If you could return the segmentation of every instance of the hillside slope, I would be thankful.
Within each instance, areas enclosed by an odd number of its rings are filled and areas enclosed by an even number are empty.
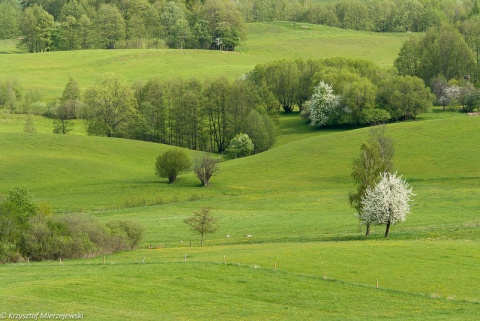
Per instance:
[[[383,34],[353,31],[315,25],[310,25],[305,29],[299,24],[286,22],[258,23],[248,25],[247,37],[235,52],[225,52],[205,50],[173,50],[169,49],[141,50],[89,50],[27,54],[0,54],[0,63],[2,70],[0,81],[7,79],[17,79],[25,90],[37,90],[49,99],[60,96],[69,78],[74,77],[79,83],[83,91],[93,84],[96,77],[104,72],[112,72],[123,75],[132,83],[158,77],[165,79],[193,77],[203,79],[224,76],[230,79],[236,79],[253,69],[255,65],[279,59],[318,59],[336,56],[367,59],[384,66],[392,66],[401,46],[405,40],[412,36],[407,34]],[[12,52],[13,50],[4,49],[3,52]]]
[[[416,194],[413,210],[406,222],[392,228],[389,241],[382,238],[383,227],[375,227],[369,239],[364,238],[345,196],[354,186],[349,176],[352,159],[358,155],[360,143],[368,138],[368,128],[343,131],[313,131],[304,127],[289,130],[289,126],[300,123],[288,118],[278,145],[269,151],[253,156],[221,163],[221,170],[208,188],[201,187],[192,173],[184,173],[173,186],[156,178],[153,172],[154,157],[168,146],[119,139],[73,135],[35,134],[0,132],[0,193],[18,185],[31,188],[37,200],[50,202],[60,215],[69,211],[88,211],[102,220],[129,219],[141,223],[146,229],[141,249],[93,259],[6,265],[0,266],[0,275],[5,285],[0,291],[4,311],[11,312],[39,309],[56,312],[81,313],[97,320],[111,320],[112,316],[124,320],[157,320],[159,316],[171,320],[268,320],[315,320],[321,318],[332,320],[478,320],[479,295],[475,285],[480,281],[478,272],[480,235],[478,209],[480,182],[478,164],[480,156],[476,147],[480,117],[456,116],[388,125],[388,134],[394,138],[396,150],[395,166],[411,184]],[[198,247],[198,235],[192,233],[181,221],[201,206],[210,206],[219,223],[218,233],[207,236],[205,247]],[[126,207],[129,202],[139,207]]]
[[[355,220],[344,213],[352,213],[347,201],[347,193],[354,188],[350,173],[352,161],[358,154],[361,143],[367,139],[369,128],[347,131],[322,133],[279,145],[269,151],[246,158],[221,163],[221,172],[212,179],[212,186],[202,189],[192,173],[181,174],[179,182],[170,185],[154,175],[154,164],[156,156],[169,147],[165,145],[118,139],[72,135],[65,136],[49,134],[0,133],[0,171],[3,180],[0,192],[4,193],[15,186],[23,186],[31,189],[39,200],[50,202],[57,210],[101,209],[123,207],[129,202],[162,203],[179,202],[198,199],[229,209],[236,206],[243,209],[271,211],[274,203],[277,210],[284,211],[318,211],[333,225],[337,215],[341,217],[335,225],[339,229],[355,227]],[[480,160],[480,156],[474,147],[477,141],[480,118],[464,116],[451,118],[392,124],[388,126],[388,132],[395,142],[395,167],[411,184],[417,194],[413,219],[403,226],[421,226],[437,223],[434,215],[446,215],[443,222],[450,224],[471,221],[480,187],[480,170],[477,165]],[[456,216],[449,215],[449,211],[455,211]],[[192,156],[197,152],[190,151]]]

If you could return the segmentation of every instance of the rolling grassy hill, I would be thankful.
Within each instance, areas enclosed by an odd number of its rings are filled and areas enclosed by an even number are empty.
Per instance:
[[[51,120],[35,116],[36,133],[23,133],[24,116],[0,114],[0,194],[16,186],[29,188],[38,202],[50,202],[57,216],[72,212],[85,212],[104,220],[123,218],[133,220],[145,226],[145,235],[140,249],[91,259],[0,265],[0,317],[15,313],[81,313],[85,320],[445,320],[476,320],[480,318],[480,295],[476,285],[480,283],[480,219],[479,210],[480,178],[478,144],[480,117],[468,117],[454,112],[420,114],[418,121],[390,124],[387,132],[395,141],[395,167],[410,183],[416,196],[412,212],[406,222],[392,228],[389,240],[383,238],[383,227],[374,227],[371,237],[365,238],[346,197],[354,187],[350,175],[351,165],[368,133],[368,128],[345,130],[314,130],[296,115],[280,116],[278,143],[271,150],[251,157],[222,162],[220,173],[212,178],[211,186],[203,189],[192,173],[183,173],[173,186],[154,176],[155,156],[170,147],[146,142],[86,136],[80,122],[72,135],[52,135]],[[234,78],[251,69],[255,64],[281,58],[319,58],[336,55],[368,58],[389,67],[406,35],[377,35],[314,26],[304,29],[289,23],[250,25],[251,35],[237,53],[190,51],[113,51],[0,55],[0,62],[6,69],[0,78],[14,77],[44,91],[47,96],[59,95],[71,73],[86,88],[98,72],[111,71],[124,74],[131,82],[163,73],[164,77],[204,77],[224,75]],[[218,233],[206,236],[206,247],[199,247],[198,237],[181,221],[202,206],[210,206],[219,223]]]
[[[403,43],[412,34],[382,34],[352,31],[309,24],[307,29],[300,27],[303,25],[287,22],[277,23],[257,23],[248,25],[248,37],[235,52],[228,52],[197,50],[99,50],[29,54],[0,54],[0,64],[2,68],[0,80],[17,79],[26,90],[38,90],[47,100],[60,96],[69,78],[74,76],[83,90],[92,85],[97,76],[106,72],[112,72],[124,75],[130,83],[146,80],[157,76],[166,79],[195,77],[201,79],[224,76],[230,79],[235,79],[252,70],[255,65],[279,59],[317,59],[337,56],[368,59],[387,67],[392,65]],[[0,52],[16,52],[11,42],[0,44]]]
[[[480,156],[474,147],[480,118],[452,114],[448,117],[425,116],[425,120],[389,125],[388,132],[395,141],[396,153],[395,166],[411,184],[416,195],[413,212],[405,223],[393,227],[390,240],[383,240],[383,227],[375,227],[373,236],[365,240],[347,200],[347,194],[353,187],[349,174],[352,159],[357,156],[361,142],[367,138],[369,128],[327,132],[298,129],[301,121],[293,115],[281,118],[281,136],[276,147],[266,153],[222,163],[220,174],[213,179],[210,187],[202,189],[193,174],[184,173],[173,186],[158,179],[153,174],[154,159],[166,146],[134,141],[74,135],[62,136],[45,133],[29,134],[18,132],[0,132],[2,193],[17,185],[31,188],[37,200],[50,202],[58,213],[86,210],[101,219],[126,218],[142,223],[147,229],[141,247],[151,245],[157,249],[132,251],[108,256],[104,265],[103,258],[1,266],[0,273],[5,284],[0,293],[5,311],[19,311],[42,308],[54,312],[82,313],[93,319],[153,319],[160,314],[166,319],[269,319],[300,320],[326,318],[335,320],[380,319],[472,320],[478,317],[480,297],[473,284],[480,282],[477,270],[480,262],[478,201],[480,181],[477,165]],[[198,248],[198,237],[190,232],[181,220],[203,205],[210,206],[220,221],[220,230],[207,238],[207,246]],[[374,289],[378,278],[381,289]],[[242,237],[246,233],[253,234],[252,238]]]

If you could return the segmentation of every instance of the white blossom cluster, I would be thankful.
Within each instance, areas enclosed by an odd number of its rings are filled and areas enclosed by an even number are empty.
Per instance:
[[[410,204],[412,201],[411,197],[415,195],[412,191],[407,182],[395,173],[386,172],[381,175],[381,179],[378,184],[373,187],[367,189],[365,194],[362,198],[362,213],[357,215],[363,224],[373,224],[380,225],[389,223],[392,225],[405,220],[407,215],[410,211]]]
[[[245,156],[251,154],[254,150],[255,147],[252,141],[248,135],[243,133],[240,133],[230,140],[229,144],[229,148],[236,149],[238,149],[240,156]]]
[[[451,85],[446,87],[444,93],[439,97],[438,101],[443,105],[447,105],[451,103],[459,98],[461,94],[461,88],[457,85]]]
[[[323,126],[328,125],[332,117],[336,112],[340,102],[339,96],[334,95],[332,86],[322,80],[315,88],[312,96],[309,102],[310,112],[310,121],[312,126]]]

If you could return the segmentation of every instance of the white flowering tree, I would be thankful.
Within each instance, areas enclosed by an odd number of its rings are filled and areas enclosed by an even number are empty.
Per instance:
[[[410,211],[410,204],[412,201],[411,197],[414,196],[411,189],[406,181],[402,180],[402,178],[395,173],[386,172],[381,175],[381,179],[376,185],[367,189],[365,194],[362,198],[362,210],[361,214],[357,214],[361,222],[365,224],[386,225],[385,237],[388,237],[390,226],[396,224],[405,220],[407,215]]]
[[[442,94],[438,99],[439,103],[443,104],[443,109],[445,110],[447,105],[450,105],[455,103],[459,98],[461,94],[461,88],[457,85],[447,85]]]
[[[230,140],[229,145],[229,146],[226,151],[229,154],[234,158],[247,156],[253,153],[255,147],[252,141],[248,135],[246,134],[242,133],[238,134]]]
[[[313,126],[323,126],[331,124],[333,116],[338,112],[340,97],[333,94],[333,87],[327,83],[321,81],[315,88],[312,96],[308,102],[310,113],[310,124]]]

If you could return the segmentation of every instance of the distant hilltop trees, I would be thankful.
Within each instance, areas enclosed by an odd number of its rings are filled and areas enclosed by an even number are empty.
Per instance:
[[[217,0],[176,2],[137,0],[98,1],[86,0],[27,0],[19,2],[15,0],[0,0],[0,39],[19,38],[19,46],[30,52],[36,52],[100,48],[105,49],[128,48],[186,48],[211,49],[233,51],[244,34],[244,21],[237,5],[229,1]]]
[[[479,7],[478,0],[451,1],[445,0],[344,0],[321,2],[302,0],[241,0],[237,1],[219,0],[116,0],[112,1],[100,0],[0,0],[0,39],[20,38],[20,46],[31,52],[101,48],[109,49],[122,48],[168,48],[234,50],[245,35],[244,22],[291,21],[319,24],[347,29],[380,32],[421,32],[448,23],[456,26],[467,37],[478,24]]]

